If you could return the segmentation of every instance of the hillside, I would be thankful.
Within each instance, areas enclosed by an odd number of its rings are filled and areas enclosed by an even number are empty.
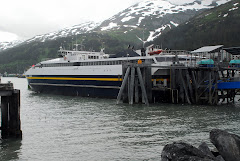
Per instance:
[[[0,53],[0,73],[4,73],[6,71],[10,73],[21,73],[30,66],[44,59],[57,57],[57,51],[61,45],[71,50],[73,44],[78,43],[83,43],[85,50],[92,50],[99,51],[101,47],[105,47],[106,53],[115,54],[122,51],[127,48],[128,44],[130,44],[136,48],[142,47],[142,43],[154,40],[154,39],[188,21],[193,16],[202,12],[206,9],[213,8],[230,0],[217,0],[201,1],[197,0],[192,3],[188,3],[181,5],[176,5],[171,3],[167,0],[144,0],[144,1],[130,7],[99,24],[97,24],[90,22],[71,27],[58,31],[36,36],[15,47],[7,49],[1,52]]]
[[[107,34],[96,33],[95,32],[91,33],[82,34],[75,36],[65,37],[59,38],[55,40],[49,40],[42,42],[37,41],[33,41],[17,47],[9,49],[0,53],[0,73],[8,72],[9,73],[22,73],[26,70],[31,66],[45,59],[55,58],[58,56],[57,51],[61,45],[62,46],[67,49],[72,49],[74,43],[83,44],[84,46],[83,50],[92,51],[100,51],[101,48],[104,47],[106,53],[113,54],[126,48],[127,48],[128,44],[134,44],[130,41],[126,40],[122,40],[106,33]]]
[[[153,41],[154,44],[162,44],[163,48],[192,50],[198,48],[202,46],[222,44],[226,47],[240,46],[240,37],[237,35],[240,31],[240,4],[239,0],[234,0],[215,8],[206,11],[196,16],[188,21],[187,23],[180,25],[176,28],[162,35]]]

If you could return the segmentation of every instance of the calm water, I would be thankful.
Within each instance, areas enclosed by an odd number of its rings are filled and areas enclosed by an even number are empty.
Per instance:
[[[100,160],[104,161],[111,160],[159,160],[164,145],[177,141],[183,141],[198,146],[201,142],[205,141],[211,146],[209,139],[209,133],[211,129],[216,128],[224,129],[234,133],[240,135],[240,103],[238,102],[234,105],[208,106],[160,104],[151,105],[147,107],[143,105],[136,105],[132,106],[125,104],[116,105],[116,100],[106,99],[87,98],[41,94],[35,93],[27,89],[27,80],[22,78],[2,78],[2,82],[10,81],[14,83],[14,87],[21,90],[21,120],[23,135],[23,140],[0,140],[0,160],[73,160]]]

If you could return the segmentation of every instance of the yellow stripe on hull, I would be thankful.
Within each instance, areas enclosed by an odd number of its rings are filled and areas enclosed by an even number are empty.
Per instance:
[[[46,80],[88,80],[92,81],[90,80],[95,81],[122,81],[122,78],[68,78],[64,77],[66,78],[62,77],[27,77],[27,79],[31,79]]]

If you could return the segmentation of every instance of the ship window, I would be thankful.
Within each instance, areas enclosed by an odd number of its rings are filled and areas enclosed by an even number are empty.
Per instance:
[[[166,57],[166,61],[172,61],[172,58],[170,57]]]
[[[156,59],[158,62],[162,62],[166,60],[165,59],[164,57],[156,57]]]

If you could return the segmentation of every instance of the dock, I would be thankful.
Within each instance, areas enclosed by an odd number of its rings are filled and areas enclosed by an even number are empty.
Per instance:
[[[1,129],[0,127],[1,133],[1,137],[2,139],[11,138],[22,138],[21,124],[20,117],[20,90],[16,89],[14,89],[13,85],[11,82],[7,83],[1,83],[0,81],[0,87],[1,107]]]
[[[176,104],[180,103],[195,104],[201,104],[216,105],[220,103],[234,103],[235,97],[238,93],[240,89],[240,77],[235,78],[235,74],[239,71],[240,67],[230,67],[225,64],[221,64],[221,63],[209,66],[185,66],[182,64],[174,63],[169,66],[153,66],[147,63],[140,64],[134,63],[126,63],[122,65],[123,69],[123,80],[117,99],[117,105],[121,100],[125,103],[133,104],[136,103],[143,103],[149,106],[149,103],[162,102],[166,102]],[[152,68],[156,68],[161,70],[165,73],[169,73],[167,78],[159,80],[163,83],[155,85],[159,79],[155,79],[151,72]]]

